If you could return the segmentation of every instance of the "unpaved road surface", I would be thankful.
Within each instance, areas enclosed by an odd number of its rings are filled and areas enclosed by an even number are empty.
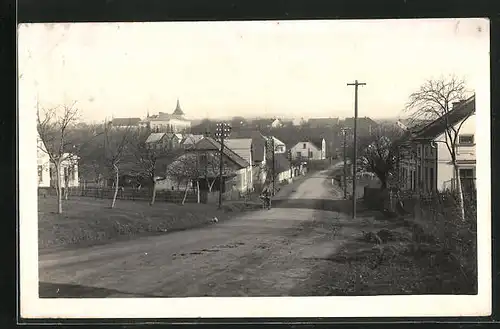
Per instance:
[[[308,295],[308,291],[301,291],[300,287],[312,274],[313,263],[335,252],[345,239],[335,233],[334,226],[320,224],[325,223],[342,222],[347,215],[330,210],[324,210],[324,203],[332,199],[332,186],[326,170],[308,178],[286,199],[276,200],[272,209],[238,214],[234,219],[197,229],[74,250],[64,250],[39,255],[40,297],[126,297],[269,296]]]

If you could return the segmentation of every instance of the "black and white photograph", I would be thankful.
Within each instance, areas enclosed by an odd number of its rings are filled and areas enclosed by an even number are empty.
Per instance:
[[[476,316],[491,315],[490,43],[489,20],[479,18],[452,19],[324,20],[180,22],[32,23],[18,26],[20,301],[23,318],[183,318]]]

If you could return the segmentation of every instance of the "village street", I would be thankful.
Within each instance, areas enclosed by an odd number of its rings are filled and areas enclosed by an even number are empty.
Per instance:
[[[334,198],[341,198],[342,193],[334,188],[328,178],[329,169],[310,176],[287,198],[275,200],[273,208],[239,214],[231,220],[196,229],[75,250],[66,250],[40,255],[39,265],[40,297],[172,297],[195,296],[281,296],[294,294],[307,294],[307,291],[296,291],[298,284],[310,278],[312,263],[335,252],[343,240],[336,240],[335,233],[322,223],[342,222],[348,215],[333,211],[322,210],[324,204]],[[335,166],[340,171],[341,163]]]

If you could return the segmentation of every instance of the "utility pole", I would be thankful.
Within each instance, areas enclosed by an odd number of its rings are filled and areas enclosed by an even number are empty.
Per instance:
[[[347,137],[347,130],[349,130],[345,127],[341,129],[343,136],[343,184],[344,195],[344,199],[347,199],[347,159],[346,151]]]
[[[357,162],[357,129],[358,107],[358,87],[366,85],[366,83],[362,83],[355,79],[355,83],[348,83],[347,86],[355,86],[355,97],[354,124],[353,141],[354,153],[352,161],[353,161],[353,186],[352,188],[353,192],[352,194],[353,198],[353,209],[352,218],[356,220],[356,184]]]
[[[227,123],[221,122],[222,123],[217,123],[216,134],[216,136],[219,140],[221,145],[220,152],[220,161],[219,172],[220,184],[219,199],[218,208],[221,209],[222,207],[222,198],[224,186],[223,172],[224,168],[223,161],[224,141],[227,136],[228,138],[230,131],[230,127]]]
[[[275,138],[271,137],[272,156],[272,179],[273,189],[272,196],[274,196],[276,190],[275,189],[275,150],[274,139]]]

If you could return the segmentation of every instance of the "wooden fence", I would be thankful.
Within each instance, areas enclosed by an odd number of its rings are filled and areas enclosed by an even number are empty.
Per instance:
[[[112,199],[115,191],[114,188],[90,188],[74,187],[68,189],[68,196],[92,197],[102,199]],[[151,191],[148,189],[123,188],[118,190],[117,199],[124,200],[142,200],[147,201],[151,200]],[[177,190],[173,191],[169,190],[160,190],[156,192],[156,201],[159,201],[175,203],[181,203],[184,197],[185,192],[181,190]],[[195,190],[189,190],[187,194],[185,202],[188,203],[197,203],[197,194]],[[47,195],[52,196],[56,196],[56,190],[53,188],[39,188],[39,194],[45,196]],[[200,198],[202,203],[206,203],[206,194],[200,192]]]

